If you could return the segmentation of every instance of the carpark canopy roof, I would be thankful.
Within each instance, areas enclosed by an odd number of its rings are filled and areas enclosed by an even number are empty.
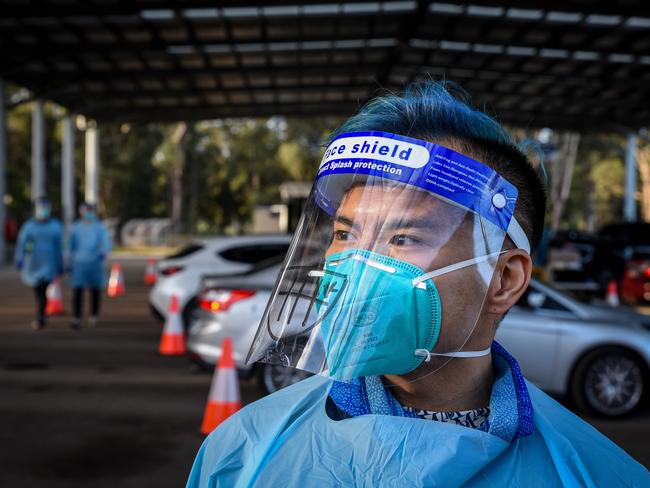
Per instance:
[[[337,2],[250,1],[92,0],[0,0],[0,76],[27,87],[36,97],[50,99],[78,113],[101,120],[174,120],[247,116],[348,114],[383,88],[397,91],[411,80],[424,76],[454,80],[470,92],[476,104],[484,105],[503,122],[526,126],[547,126],[580,129],[630,129],[647,125],[650,120],[650,15],[647,0],[590,1],[576,0],[550,1],[375,1]]]

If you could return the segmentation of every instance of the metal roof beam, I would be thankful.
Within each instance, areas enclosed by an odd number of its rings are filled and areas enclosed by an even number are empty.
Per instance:
[[[145,3],[135,2],[124,2],[117,0],[113,2],[92,3],[88,2],[68,3],[59,3],[39,2],[37,13],[31,2],[11,2],[3,8],[3,16],[8,17],[21,18],[53,16],[97,16],[139,15],[143,11],[156,11],[173,10],[179,7],[178,1],[168,0],[149,0]],[[438,3],[464,6],[468,4],[481,7],[512,8],[564,12],[584,12],[588,7],[590,14],[632,16],[647,15],[649,9],[646,1],[640,0],[597,2],[587,4],[578,0],[539,0],[527,1],[524,6],[520,0],[473,0],[469,2],[454,0],[444,0]],[[331,0],[305,0],[301,1],[283,0],[265,0],[264,8],[283,6],[311,7],[315,5],[345,6],[339,2]],[[218,3],[219,8],[258,8],[261,2],[250,2],[234,0],[223,0]],[[183,10],[198,9],[215,9],[214,0],[190,0],[183,2]],[[383,3],[370,0],[355,0],[354,4],[365,4],[369,5]],[[347,9],[346,14],[355,14],[354,10]],[[367,13],[362,9],[358,9],[359,14]]]

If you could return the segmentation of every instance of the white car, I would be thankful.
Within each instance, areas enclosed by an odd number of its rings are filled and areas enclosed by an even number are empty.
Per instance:
[[[581,410],[594,411],[601,415],[615,417],[629,413],[641,403],[647,386],[650,367],[650,318],[625,308],[615,308],[582,303],[534,279],[527,291],[500,324],[496,338],[519,362],[526,377],[548,392],[571,397]],[[188,348],[194,361],[212,367],[219,356],[223,337],[232,337],[236,365],[242,374],[257,374],[260,386],[271,392],[304,378],[307,373],[283,367],[264,364],[246,365],[245,360],[281,266],[280,261],[258,267],[241,276],[206,278],[198,303],[191,313],[188,341]]]
[[[192,360],[206,369],[214,368],[215,363],[221,353],[221,344],[224,338],[229,337],[233,340],[233,358],[240,375],[245,377],[255,375],[262,390],[270,393],[311,375],[309,373],[277,365],[263,364],[247,365],[245,361],[263,313],[280,270],[283,257],[276,257],[261,263],[247,272],[237,276],[223,277],[217,276],[204,278],[204,287],[189,314],[189,321],[187,347]]]
[[[163,320],[167,315],[170,300],[173,295],[177,297],[185,325],[187,325],[187,315],[188,307],[196,298],[201,288],[201,279],[204,274],[225,275],[245,272],[258,263],[267,259],[285,255],[291,240],[291,235],[252,235],[248,236],[219,237],[194,240],[178,252],[158,262],[156,268],[157,279],[149,295],[149,301],[154,315]]]

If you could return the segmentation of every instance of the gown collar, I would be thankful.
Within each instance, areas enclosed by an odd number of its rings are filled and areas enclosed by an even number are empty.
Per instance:
[[[508,442],[530,435],[534,430],[532,405],[523,375],[517,361],[495,340],[491,347],[493,360],[494,380],[490,402],[490,416],[478,429],[495,435]],[[417,417],[413,411],[405,410],[384,384],[380,376],[358,378],[347,382],[333,381],[326,404],[328,415],[337,420],[364,415],[389,415],[401,417]]]

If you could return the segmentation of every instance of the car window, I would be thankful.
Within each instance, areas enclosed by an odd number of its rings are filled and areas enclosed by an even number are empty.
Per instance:
[[[540,307],[536,307],[540,310],[551,310],[555,311],[572,312],[569,309],[548,295],[544,293],[533,288],[528,287],[517,303],[517,306],[521,307],[528,310],[532,310],[535,308],[529,304],[529,297],[531,293],[540,294],[544,295],[544,302]]]
[[[570,312],[570,310],[552,298],[550,296],[546,295],[546,299],[542,307],[541,306],[542,309],[559,311]]]
[[[226,260],[241,263],[252,264],[256,264],[272,258],[283,256],[287,253],[289,245],[287,242],[286,244],[263,244],[244,246],[240,246],[231,248],[218,252],[217,255]]]
[[[165,259],[175,259],[187,257],[203,249],[204,245],[197,243],[191,243],[182,248],[177,252],[173,254],[166,257]]]

